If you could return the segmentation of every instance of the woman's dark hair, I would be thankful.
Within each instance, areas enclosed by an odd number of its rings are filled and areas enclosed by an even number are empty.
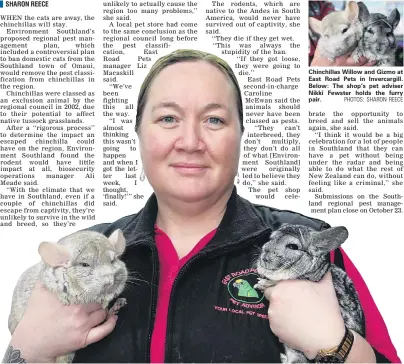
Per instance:
[[[189,49],[179,49],[158,59],[153,65],[143,82],[140,89],[138,98],[135,131],[137,132],[140,126],[142,116],[147,99],[148,91],[152,82],[159,73],[166,67],[176,63],[190,61],[198,61],[202,60],[208,62],[216,67],[226,75],[230,81],[235,91],[238,114],[241,129],[242,133],[244,131],[243,118],[243,107],[241,93],[239,85],[235,75],[230,66],[222,59],[210,53]]]

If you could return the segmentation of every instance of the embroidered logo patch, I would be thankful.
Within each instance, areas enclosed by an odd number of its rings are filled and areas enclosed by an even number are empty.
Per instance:
[[[222,284],[226,286],[229,296],[229,302],[228,307],[215,306],[215,310],[223,312],[227,312],[240,315],[248,315],[262,318],[263,319],[269,319],[265,311],[264,296],[261,291],[254,289],[254,285],[257,283],[259,275],[257,274],[257,270],[253,268],[249,268],[238,272],[234,272],[227,275],[221,280]]]

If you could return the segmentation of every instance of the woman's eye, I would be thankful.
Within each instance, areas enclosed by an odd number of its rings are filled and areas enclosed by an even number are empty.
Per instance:
[[[81,262],[83,263],[79,263],[80,266],[84,267],[88,267],[91,266],[87,263]]]
[[[159,120],[166,123],[171,123],[175,122],[175,118],[171,116],[166,116],[164,117],[163,117]]]
[[[211,124],[218,125],[224,122],[219,118],[215,117],[210,117],[209,116],[208,121]]]

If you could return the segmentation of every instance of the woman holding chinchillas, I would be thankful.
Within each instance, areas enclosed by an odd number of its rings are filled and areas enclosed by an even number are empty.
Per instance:
[[[15,331],[10,344],[27,361],[51,361],[65,350],[76,351],[76,362],[279,362],[283,342],[303,352],[309,358],[315,358],[319,350],[331,348],[341,343],[345,330],[329,274],[321,282],[288,281],[267,290],[264,295],[253,287],[259,277],[251,266],[260,247],[267,242],[269,235],[283,223],[306,225],[317,230],[329,228],[327,223],[292,212],[253,204],[238,196],[234,183],[238,168],[241,140],[244,131],[242,97],[236,77],[228,64],[214,55],[194,50],[177,50],[157,60],[142,84],[138,99],[136,126],[144,172],[154,191],[142,210],[111,223],[100,224],[90,228],[108,236],[117,228],[122,229],[128,244],[122,259],[130,271],[136,272],[145,281],[122,292],[128,303],[119,313],[119,319],[111,318],[97,327],[86,307],[73,308],[59,304],[50,293],[38,288],[33,301],[28,304],[28,312]],[[366,338],[356,334],[346,362],[385,362],[399,360],[384,323],[360,275],[342,249],[333,254],[336,263],[345,268],[357,287],[367,322]],[[299,320],[291,320],[288,314],[291,309]],[[269,302],[282,301],[272,311]]]

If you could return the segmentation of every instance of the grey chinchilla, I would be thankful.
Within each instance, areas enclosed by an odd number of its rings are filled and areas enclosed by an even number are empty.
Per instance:
[[[268,242],[264,244],[256,264],[257,271],[261,278],[254,287],[263,291],[267,288],[283,280],[299,279],[319,282],[330,269],[342,317],[347,328],[353,330],[364,337],[365,334],[365,324],[363,311],[356,291],[352,282],[345,271],[330,262],[329,252],[338,248],[348,238],[348,230],[342,226],[330,228],[323,231],[318,231],[306,226],[287,224],[282,224],[280,228],[272,233]],[[285,345],[285,354],[281,354],[281,363],[306,363],[310,362],[302,352],[290,348]]]
[[[360,13],[359,17],[364,29],[362,37],[359,42],[358,46],[353,55],[354,60],[357,61],[362,55],[371,61],[377,61],[375,66],[395,66],[395,54],[397,46],[394,34],[394,30],[397,26],[400,20],[400,12],[396,9],[392,10],[388,17],[379,13],[374,13],[370,14],[366,6],[363,2],[359,2]]]
[[[38,251],[43,261],[27,269],[20,277],[14,290],[8,323],[11,335],[22,318],[29,298],[38,279],[46,289],[57,294],[60,301],[65,305],[74,304],[97,303],[101,304],[103,308],[107,308],[110,302],[122,292],[128,277],[128,273],[125,264],[118,257],[122,255],[125,249],[126,242],[122,232],[119,228],[108,238],[99,233],[91,231],[80,231],[67,236],[61,239],[56,243],[42,242],[39,246]],[[110,314],[116,313],[127,301],[121,297],[110,310]],[[74,353],[70,353],[56,359],[57,363],[73,361]]]
[[[359,5],[354,1],[350,1],[344,11],[334,11],[327,15],[321,20],[316,19],[312,17],[309,18],[309,25],[312,30],[320,36],[317,46],[320,55],[334,62],[336,57],[352,53],[357,46],[363,32],[363,27],[359,19]]]

